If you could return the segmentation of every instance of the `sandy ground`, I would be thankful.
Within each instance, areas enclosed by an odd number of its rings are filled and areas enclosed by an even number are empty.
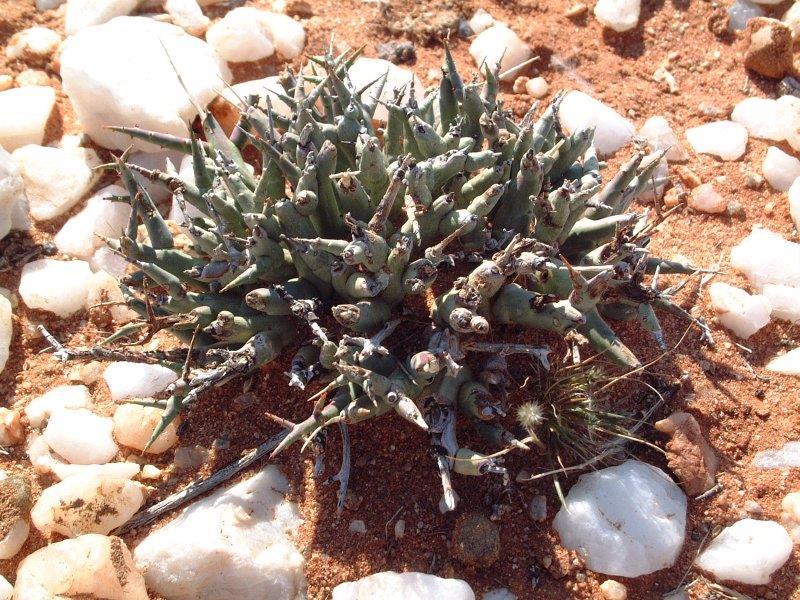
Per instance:
[[[562,548],[550,524],[559,504],[551,482],[516,483],[500,498],[509,507],[500,520],[501,559],[485,570],[465,567],[450,555],[449,544],[455,519],[469,507],[479,511],[499,497],[494,478],[456,478],[455,486],[463,501],[457,514],[441,516],[436,508],[441,491],[433,463],[417,432],[393,419],[382,419],[351,430],[354,465],[350,487],[355,498],[340,520],[335,517],[336,489],[311,478],[312,460],[290,449],[278,461],[290,478],[305,523],[297,534],[307,560],[308,598],[325,599],[336,584],[382,570],[418,570],[467,580],[477,592],[507,585],[519,598],[595,598],[604,576],[587,572],[573,555]],[[499,0],[470,3],[507,22],[541,57],[525,75],[543,74],[553,90],[583,88],[640,124],[650,115],[664,115],[677,130],[719,118],[706,116],[715,109],[726,115],[737,101],[750,95],[774,97],[776,83],[747,73],[742,66],[743,41],[735,36],[719,40],[707,26],[719,3],[695,0],[644,0],[639,28],[623,35],[604,31],[591,15],[572,20],[563,15],[571,3],[561,0]],[[708,534],[741,518],[746,500],[759,502],[765,518],[778,519],[783,495],[800,489],[798,470],[759,470],[750,465],[755,453],[797,439],[800,423],[797,380],[764,372],[763,365],[777,353],[798,344],[798,328],[774,321],[741,346],[715,323],[716,348],[702,345],[696,332],[689,333],[678,350],[649,369],[678,387],[653,418],[661,418],[678,409],[693,413],[719,457],[721,492],[703,501],[690,500],[686,544],[674,567],[626,582],[632,599],[652,599],[697,578],[690,565]],[[721,162],[709,156],[692,156],[688,165],[704,182],[715,179],[718,191],[742,204],[745,214],[735,217],[702,215],[683,209],[663,225],[653,244],[666,258],[679,254],[702,266],[720,265],[726,281],[745,286],[744,279],[728,270],[729,249],[759,223],[796,241],[785,195],[767,188],[749,189],[745,184],[747,173],[758,173],[768,145],[752,138],[746,155],[738,162]],[[262,411],[297,419],[309,411],[303,395],[287,389],[281,363],[265,370],[253,384],[254,402],[241,401],[239,385],[230,386],[192,409],[180,444],[214,448],[202,470],[207,473],[224,465],[277,431]],[[2,404],[20,406],[57,384],[69,382],[70,369],[39,353],[46,346],[33,327],[43,321],[60,340],[80,346],[97,340],[108,330],[101,314],[62,320],[19,306],[15,312],[15,336],[10,358],[0,380]],[[363,45],[367,56],[376,55],[375,43],[405,37],[385,30],[374,4],[350,0],[312,2],[314,16],[306,20],[309,53],[322,51],[333,32],[339,44]],[[0,41],[35,23],[61,29],[61,17],[36,13],[32,0],[1,0],[0,5]],[[798,559],[796,553],[766,587],[734,586],[752,597],[779,599],[800,597]],[[43,65],[59,93],[58,112],[48,131],[48,142],[79,129],[68,101],[61,93],[55,64]],[[635,326],[621,326],[622,337],[644,361],[658,357],[656,347]],[[440,47],[417,44],[416,72],[429,84],[428,71],[441,63]],[[151,494],[153,502],[188,483],[194,475],[167,472]],[[654,401],[653,395],[634,389],[619,398],[620,410],[642,411]],[[238,81],[277,73],[281,65],[268,61],[235,68]],[[0,573],[13,580],[17,561],[46,542],[35,531],[15,560],[0,561]],[[533,494],[548,496],[548,521],[535,524],[525,510]],[[690,285],[680,298],[682,304],[710,317],[707,297]],[[0,458],[0,468],[30,473],[30,465],[21,447]],[[538,457],[515,455],[506,463],[513,475],[524,469],[534,473],[545,468]],[[67,215],[33,228],[29,242],[51,239]],[[455,39],[452,46],[463,74],[474,70],[466,40]],[[652,77],[657,68],[665,63],[680,87],[674,95]],[[503,90],[506,103],[521,115],[531,103],[529,96],[513,94],[509,86]],[[684,324],[664,316],[663,323],[668,343],[675,344],[685,332]],[[326,477],[336,472],[340,453],[338,435],[333,435],[328,453]],[[630,449],[636,456],[666,469],[663,454],[637,446]],[[91,386],[94,397],[109,415],[113,409],[102,381]],[[468,2],[428,3],[428,11],[470,9]],[[15,74],[30,66],[1,57],[0,73]],[[346,531],[350,519],[363,519],[368,533],[359,536]],[[392,519],[406,520],[406,537],[394,541]],[[0,273],[0,285],[15,289],[19,272]],[[395,15],[421,10],[425,3],[398,3]],[[642,433],[645,438],[663,448],[665,438],[647,426]],[[52,483],[48,477],[32,476],[35,492]],[[701,584],[692,589],[696,597],[715,597]],[[124,537],[130,546],[146,532],[142,529]],[[25,237],[14,235],[0,243],[0,250]],[[154,462],[162,467],[171,464],[170,451]],[[266,2],[248,0],[247,5],[264,6]],[[532,574],[538,574],[538,586],[532,587]],[[623,149],[611,167],[627,154]],[[469,443],[470,432],[458,434]]]

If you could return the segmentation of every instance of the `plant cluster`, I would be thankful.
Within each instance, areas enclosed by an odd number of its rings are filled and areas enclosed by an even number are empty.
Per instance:
[[[160,362],[182,374],[155,405],[165,409],[163,422],[153,436],[210,388],[251,372],[291,351],[290,385],[300,389],[319,384],[308,418],[297,424],[275,417],[287,430],[274,455],[294,443],[318,444],[327,428],[337,424],[347,440],[347,427],[394,411],[429,437],[444,490],[442,510],[454,510],[457,500],[450,474],[506,473],[498,457],[461,446],[456,438],[456,419],[471,423],[486,441],[502,450],[574,434],[574,426],[536,414],[549,404],[544,390],[539,404],[521,407],[519,416],[531,435],[521,440],[503,424],[507,413],[503,356],[522,352],[548,365],[546,348],[505,342],[500,336],[512,326],[563,335],[576,330],[599,354],[629,370],[641,365],[608,322],[635,319],[664,347],[657,308],[694,320],[671,300],[671,292],[643,282],[648,273],[693,273],[693,267],[652,257],[646,246],[659,219],[629,209],[637,196],[664,182],[653,180],[661,155],[637,151],[605,185],[589,128],[565,134],[559,123],[559,95],[537,116],[536,105],[517,123],[498,97],[500,68],[482,65],[482,80],[463,81],[446,46],[441,82],[417,102],[412,83],[381,101],[386,75],[362,89],[354,89],[346,73],[359,52],[311,57],[302,73],[282,73],[283,94],[246,97],[237,129],[228,138],[211,113],[202,116],[203,134],[184,139],[128,127],[117,130],[192,156],[193,178],[182,179],[173,171],[147,170],[119,159],[116,164],[134,209],[127,232],[107,243],[136,267],[121,285],[128,305],[144,317],[120,329],[96,350],[70,356]],[[191,244],[181,247],[135,172],[169,187],[188,216],[181,225]],[[410,311],[409,296],[421,296],[427,325],[410,347],[392,347],[389,338]],[[167,329],[183,341],[181,349],[140,353],[112,344]],[[579,384],[562,417],[581,419],[595,415]],[[345,448],[345,464],[339,474],[341,509],[349,472],[349,449]],[[467,356],[478,352],[491,357],[478,372],[467,365]],[[385,127],[379,129],[372,118],[380,104],[389,112]],[[271,108],[275,97],[292,109],[287,118]]]

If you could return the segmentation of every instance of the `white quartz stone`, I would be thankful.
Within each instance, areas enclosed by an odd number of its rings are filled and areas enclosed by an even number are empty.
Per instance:
[[[482,8],[478,8],[468,22],[470,28],[475,35],[479,34],[490,27],[495,23],[494,17]]]
[[[500,61],[500,67],[501,81],[513,81],[519,74],[519,70],[509,71],[520,65],[532,57],[533,53],[529,46],[522,41],[516,33],[505,25],[498,23],[480,33],[471,43],[469,51],[476,65],[480,67],[484,64],[489,68],[493,70]]]
[[[731,265],[737,270],[745,274],[750,282],[756,290],[760,291],[765,284],[770,283],[781,285],[800,286],[800,244],[788,241],[778,234],[769,230],[757,228],[731,250]]]
[[[65,16],[65,30],[68,35],[72,35],[81,29],[91,26],[105,23],[116,17],[128,15],[140,4],[142,0],[67,0],[67,4]]]
[[[528,80],[525,85],[525,91],[533,97],[539,99],[545,97],[549,90],[549,85],[544,77],[538,76]]]
[[[60,459],[53,455],[43,436],[35,432],[28,436],[26,447],[26,452],[33,468],[34,472],[44,474],[52,472],[54,466],[58,464],[65,464]]]
[[[97,479],[131,479],[140,473],[140,467],[138,464],[131,462],[117,462],[102,464],[81,465],[75,464],[61,463],[57,461],[50,465],[50,470],[59,480],[63,480],[77,476],[90,476]]]
[[[595,127],[594,145],[598,153],[602,155],[612,154],[631,140],[636,132],[634,125],[609,106],[580,91],[570,91],[564,98],[559,109],[559,116],[562,125],[569,135],[578,130],[591,127]]]
[[[79,537],[51,544],[32,553],[21,562],[17,571],[15,600],[42,600],[54,598],[85,597],[101,598],[105,600],[149,600],[142,575],[137,569],[125,544],[120,538],[95,534],[87,534]]]
[[[348,70],[348,76],[356,89],[361,89],[388,72],[386,83],[379,98],[385,102],[393,99],[394,89],[404,89],[400,102],[404,102],[409,98],[411,80],[414,79],[414,92],[417,100],[421,101],[424,95],[424,87],[421,80],[411,71],[400,67],[384,59],[359,57]],[[379,105],[375,112],[374,117],[375,121],[385,122],[388,116],[386,108]],[[367,97],[375,92],[379,83],[375,82],[371,87],[367,88],[362,97]]]
[[[161,365],[129,362],[114,362],[109,365],[104,372],[103,377],[110,389],[111,397],[115,402],[129,398],[148,398],[156,395],[177,379],[177,373]]]
[[[732,161],[737,160],[745,153],[748,137],[747,129],[742,124],[731,121],[716,121],[687,129],[685,133],[687,141],[696,153],[709,154],[716,156],[725,161]]]
[[[781,514],[781,521],[789,534],[794,544],[800,543],[800,492],[791,492],[784,497],[781,504],[782,513]]]
[[[164,4],[164,9],[170,16],[174,24],[182,28],[192,35],[199,36],[203,34],[207,29],[210,22],[209,18],[205,16],[196,0],[166,0]]]
[[[730,119],[745,126],[752,137],[777,141],[783,141],[800,127],[800,99],[789,95],[780,97],[776,100],[756,97],[747,98],[739,102],[734,109]]]
[[[20,31],[13,36],[6,47],[5,51],[7,56],[12,60],[19,59],[39,59],[48,57],[56,50],[62,39],[60,35],[55,31],[46,27],[39,26],[35,26]]]
[[[267,598],[295,598],[304,586],[303,557],[288,537],[299,525],[296,507],[284,499],[289,485],[274,465],[269,465],[255,475],[229,488],[220,490],[188,506],[164,526],[150,533],[134,550],[135,560],[144,573],[148,587],[154,594],[173,600],[212,600],[226,598],[241,600],[263,600]]]
[[[763,285],[762,294],[769,299],[772,309],[771,317],[789,321],[793,323],[800,323],[800,287],[771,284]]]
[[[55,90],[47,86],[25,86],[0,92],[0,145],[10,152],[28,144],[39,144],[43,142],[47,122],[55,105]]]
[[[657,468],[635,460],[629,460],[619,465],[582,475],[566,496],[565,502],[552,523],[566,548],[577,550],[585,557],[587,567],[594,571],[610,575],[635,577],[671,566],[679,554],[684,542],[686,522],[686,496],[667,475]]]
[[[65,41],[61,55],[61,75],[65,92],[69,97],[84,130],[96,143],[109,148],[125,149],[131,144],[135,150],[154,152],[159,150],[158,146],[106,129],[108,125],[131,126],[185,137],[189,133],[187,123],[197,115],[194,103],[204,107],[231,78],[228,68],[205,42],[191,36],[176,26],[141,17],[119,17],[105,24],[83,30]],[[170,57],[191,94],[190,99],[176,76]]]
[[[166,171],[167,160],[174,164],[179,164],[186,155],[176,151],[164,150],[160,150],[156,152],[132,152],[126,161],[149,170],[153,170]],[[156,203],[162,202],[171,196],[170,190],[162,184],[154,182],[146,177],[142,174],[134,172],[133,175],[136,180],[147,192]]]
[[[23,181],[16,163],[11,155],[0,145],[0,240],[12,230],[26,230],[30,229],[29,205]]]
[[[86,408],[92,403],[88,388],[83,385],[59,385],[42,395],[31,400],[25,407],[24,412],[31,427],[38,428],[42,426],[53,413],[60,409]]]
[[[239,7],[230,11],[219,21],[213,24],[206,33],[206,40],[222,58],[230,62],[242,62],[259,60],[270,56],[276,52],[285,59],[290,60],[300,55],[305,44],[305,32],[302,24],[286,15],[258,9],[253,7]]]
[[[709,294],[712,306],[716,313],[718,322],[737,336],[746,339],[770,322],[771,305],[766,297],[759,295],[750,295],[745,291],[723,282],[714,282],[709,287]]]
[[[373,574],[356,581],[341,583],[332,590],[332,600],[426,600],[435,598],[439,600],[475,600],[475,594],[465,581],[458,579],[447,579],[424,573],[416,572],[410,572],[400,573],[392,571],[386,571]]]
[[[779,524],[772,521],[762,521],[751,519],[743,519],[724,529],[702,552],[695,561],[695,565],[719,581],[734,581],[754,585],[764,585],[770,583],[771,575],[788,560],[792,549],[792,542],[786,530]]]
[[[30,526],[27,520],[23,518],[18,518],[11,524],[5,534],[0,541],[0,560],[4,560],[16,556],[28,538],[30,531]]]
[[[15,490],[26,495],[30,494],[19,487],[19,482],[11,482],[5,484],[4,493],[11,493],[12,497],[3,499],[3,510],[7,512],[2,513],[2,531],[0,535],[0,560],[10,559],[18,553],[27,539],[30,531],[30,527],[28,522],[29,498],[15,494]],[[0,482],[8,479],[10,474],[4,470],[0,470]]]
[[[24,430],[21,419],[19,410],[0,407],[0,446],[6,447],[19,444],[24,438]]]
[[[599,586],[601,593],[606,600],[627,600],[627,589],[625,585],[617,581],[609,579],[605,581]]]
[[[88,286],[92,273],[87,262],[81,261],[62,261],[46,258],[27,263],[22,270],[19,288],[19,294],[26,306],[51,312],[62,318],[67,317],[85,308]]]
[[[0,576],[0,600],[12,600],[14,590],[12,586],[4,577]]]
[[[641,0],[598,0],[594,9],[594,13],[597,19],[605,26],[619,32],[624,32],[633,29],[637,26],[640,15],[641,4]]]
[[[800,178],[797,178],[789,188],[787,196],[788,196],[789,212],[796,229],[800,231]]]
[[[95,251],[89,261],[90,267],[94,272],[101,271],[105,271],[111,275],[118,278],[125,274],[129,265],[125,258],[116,253],[106,246],[102,246]]]
[[[111,461],[116,455],[118,448],[112,437],[113,422],[111,418],[99,416],[84,408],[57,410],[51,415],[43,434],[44,439],[52,450],[71,464],[104,464]]]
[[[726,212],[727,202],[725,199],[714,187],[712,183],[706,183],[698,186],[692,190],[688,200],[688,206],[700,212],[715,214]]]
[[[728,9],[729,19],[728,28],[731,32],[745,29],[749,20],[756,17],[764,16],[765,13],[761,7],[748,0],[735,0]]]
[[[188,219],[206,216],[199,209],[189,203],[185,203],[185,212],[181,208],[176,198],[173,194],[172,202],[169,214],[168,219],[177,223],[182,226],[186,223]],[[186,156],[182,159],[178,172],[178,176],[184,181],[188,183],[195,183],[193,164],[191,156]]]
[[[110,238],[118,238],[124,231],[130,218],[131,208],[127,203],[112,201],[108,198],[127,194],[126,190],[119,185],[110,185],[101,189],[88,199],[84,208],[68,220],[54,238],[55,244],[62,253],[85,260],[90,259],[96,250],[106,244],[99,236]]]
[[[85,148],[59,148],[47,147],[31,144],[15,150],[12,155],[18,166],[25,185],[26,192],[29,200],[31,217],[37,221],[47,221],[66,212],[81,200],[101,174],[94,169],[101,164],[98,156],[93,150]]]
[[[662,116],[654,116],[647,119],[639,131],[639,135],[645,138],[653,151],[666,151],[665,159],[670,162],[682,162],[688,160],[688,155],[681,143],[666,119]]]
[[[10,301],[4,296],[0,298],[0,374],[3,370],[9,357],[9,350],[13,335],[12,307]]]
[[[796,348],[784,354],[773,358],[766,366],[767,370],[788,375],[800,376],[800,348]]]
[[[152,454],[159,454],[174,446],[178,442],[177,429],[180,422],[177,418],[169,424],[149,448],[145,449],[146,445],[155,429],[161,421],[165,411],[155,407],[147,407],[135,404],[124,404],[118,406],[113,417],[114,423],[114,436],[118,443],[125,446]]]
[[[267,104],[266,97],[269,96],[272,108],[277,114],[288,117],[291,115],[291,110],[276,94],[287,95],[283,87],[279,82],[279,76],[270,76],[265,78],[248,81],[236,84],[221,91],[221,95],[241,109],[244,100],[250,95],[258,95],[259,99],[258,106],[265,110],[267,109]],[[181,165],[181,172],[183,169],[183,165]]]
[[[783,15],[781,20],[790,27],[795,38],[800,34],[800,3],[794,2]]]
[[[44,489],[31,510],[31,522],[39,531],[48,536],[57,533],[67,537],[74,537],[88,533],[107,534],[124,523],[134,515],[144,502],[144,497],[141,485],[126,478],[102,478],[89,474],[83,474],[69,477],[58,483]]]
[[[753,465],[760,468],[787,468],[800,467],[800,441],[787,442],[781,449],[761,451],[757,453],[753,460]],[[798,351],[796,360],[800,363],[800,353]],[[800,373],[800,368],[797,372]]]
[[[88,285],[86,303],[87,309],[96,312],[104,313],[106,311],[111,315],[112,321],[116,324],[124,324],[140,317],[139,315],[125,304],[123,294],[120,288],[118,279],[105,271],[100,271],[93,273]]]
[[[779,191],[788,191],[792,184],[800,175],[800,160],[784,152],[778,148],[773,146],[768,149],[762,165],[762,173],[767,182],[775,189]]]

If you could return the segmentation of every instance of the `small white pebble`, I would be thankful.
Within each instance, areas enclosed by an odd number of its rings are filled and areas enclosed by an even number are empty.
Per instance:
[[[50,83],[50,79],[48,75],[45,71],[37,69],[25,69],[16,76],[15,81],[16,85],[20,88],[29,87],[47,87]]]
[[[469,51],[476,65],[481,65],[485,62],[487,68],[494,69],[499,61],[500,67],[501,81],[512,81],[520,74],[517,70],[509,71],[522,64],[533,56],[531,49],[518,36],[514,31],[502,24],[496,24],[482,32],[471,43]]]
[[[781,514],[781,521],[795,544],[800,543],[800,492],[791,492],[784,497],[781,504],[782,513]]]
[[[44,431],[43,437],[50,449],[72,464],[104,464],[110,462],[117,454],[118,448],[112,437],[113,422],[111,418],[99,416],[86,409],[60,409],[52,414]]]
[[[114,362],[109,365],[104,372],[103,377],[110,389],[111,397],[115,402],[129,398],[144,398],[153,397],[163,390],[170,384],[176,380],[178,376],[174,371],[158,364],[150,364],[127,362]]]
[[[54,108],[56,99],[55,90],[51,87],[28,86],[23,88],[6,89],[0,93],[0,144],[6,151],[11,152],[28,144],[40,144],[43,140],[46,125]]]
[[[139,314],[126,306],[118,279],[104,271],[99,271],[92,274],[88,284],[86,303],[87,309],[102,313],[107,310],[115,324],[124,324],[138,318]]]
[[[88,284],[93,274],[87,262],[81,261],[62,261],[46,258],[27,263],[22,270],[19,287],[19,295],[27,307],[52,312],[63,319],[85,308]]]
[[[745,153],[748,137],[747,129],[743,125],[730,121],[716,121],[688,129],[685,133],[687,140],[693,149],[697,153],[714,155],[725,161],[737,160]]]
[[[400,539],[404,537],[406,524],[404,519],[398,519],[394,527],[394,534],[396,539]]]
[[[759,291],[767,284],[787,285],[800,287],[800,244],[788,241],[778,234],[769,230],[755,227],[752,232],[738,244],[731,249],[731,265],[737,270],[745,274],[755,289]]]
[[[37,501],[31,510],[31,521],[38,530],[48,536],[54,533],[72,537],[87,533],[107,534],[124,523],[135,514],[144,501],[141,484],[125,478],[101,478],[88,474],[72,476],[43,490]]]
[[[792,184],[800,175],[800,160],[784,152],[778,148],[773,146],[768,149],[762,165],[762,174],[771,187],[779,191],[784,192],[789,190]]]
[[[788,560],[792,550],[792,541],[787,532],[780,524],[770,521],[743,519],[724,529],[702,552],[695,561],[695,565],[701,570],[710,574],[719,581],[734,581],[754,585],[765,585],[770,582],[772,574]]]
[[[647,140],[652,151],[666,151],[665,157],[668,162],[682,162],[688,160],[688,155],[667,120],[662,116],[649,117],[638,133]]]
[[[0,600],[12,600],[14,591],[13,587],[4,577],[0,575]]]
[[[594,13],[599,22],[605,26],[619,32],[624,32],[635,28],[638,24],[641,7],[641,0],[598,0],[594,9]]]
[[[147,450],[145,448],[152,434],[161,421],[165,411],[155,407],[147,407],[135,404],[124,404],[117,407],[113,417],[114,423],[114,436],[118,443],[139,451],[144,451],[150,454],[160,454],[175,445],[178,441],[177,430],[181,420],[176,419],[171,422]]]
[[[24,429],[21,422],[20,413],[16,410],[9,409],[4,407],[0,407],[0,446],[10,446],[18,444],[24,439]]]
[[[570,134],[585,128],[595,128],[593,143],[599,155],[610,155],[632,140],[636,132],[634,125],[611,107],[583,92],[577,91],[571,91],[565,95],[559,108],[559,118],[566,132]]]
[[[48,221],[66,212],[78,203],[102,174],[95,169],[102,163],[94,150],[83,148],[60,148],[46,147],[30,144],[16,150],[11,154],[18,166],[23,179],[30,204],[30,213],[35,221]],[[48,88],[24,88],[28,89],[50,89]]]
[[[800,348],[796,348],[784,354],[773,358],[766,366],[767,370],[777,373],[788,375],[800,376]]]
[[[298,56],[305,45],[305,32],[302,24],[286,15],[262,10],[252,7],[238,7],[228,12],[223,18],[212,25],[206,33],[206,40],[224,60],[231,62],[246,62],[260,60],[268,57],[276,52],[285,59],[290,60]]]
[[[750,295],[745,291],[723,282],[716,281],[709,286],[709,294],[712,306],[716,312],[719,322],[737,336],[746,339],[768,324],[770,320],[771,306],[769,301],[766,297],[759,295]]]
[[[151,480],[161,478],[162,470],[155,466],[156,465],[146,464],[141,469],[140,478],[145,479]]]
[[[603,582],[600,586],[601,593],[606,600],[627,600],[627,589],[625,585],[617,581],[609,579]]]
[[[0,300],[0,373],[4,369],[10,354],[10,347],[13,336],[12,303],[8,298],[2,297]]]
[[[25,407],[24,411],[31,427],[40,428],[54,411],[65,408],[85,408],[91,404],[91,397],[87,387],[83,385],[59,385],[44,394],[31,400]]]
[[[5,51],[7,57],[13,60],[19,59],[32,60],[45,58],[51,55],[56,50],[62,39],[60,35],[55,31],[46,27],[39,26],[36,26],[20,31],[13,35],[9,41]]]
[[[524,86],[528,94],[535,98],[540,99],[546,96],[549,90],[549,85],[544,77],[539,76],[529,79]]]
[[[127,190],[117,185],[110,185],[103,188],[91,196],[82,210],[68,220],[54,237],[55,244],[62,253],[85,260],[91,258],[95,250],[105,245],[100,236],[111,238],[119,236],[126,226],[130,218],[131,208],[128,203],[111,201],[112,196],[127,195]]]
[[[756,17],[764,16],[764,12],[761,7],[747,0],[734,0],[728,10],[729,19],[728,28],[730,32],[739,31],[745,29],[749,20]]]
[[[794,323],[800,323],[800,287],[794,286],[770,284],[765,284],[762,290],[763,295],[768,298],[772,307],[772,317],[785,320]]]
[[[479,34],[490,27],[495,24],[495,19],[487,11],[482,8],[478,8],[472,17],[468,22],[470,28],[475,34]]]
[[[700,212],[715,214],[725,212],[727,205],[725,198],[720,195],[714,188],[712,184],[708,183],[696,187],[692,190],[687,202],[689,207]]]
[[[174,24],[179,26],[192,35],[199,36],[203,34],[208,28],[210,22],[209,18],[204,15],[197,1],[198,0],[166,0],[164,4],[164,9],[170,16]]]
[[[348,530],[351,533],[365,534],[367,530],[365,524],[363,520],[353,520],[349,523]]]
[[[796,229],[800,231],[800,178],[796,178],[790,187],[787,194],[789,207],[789,212]]]

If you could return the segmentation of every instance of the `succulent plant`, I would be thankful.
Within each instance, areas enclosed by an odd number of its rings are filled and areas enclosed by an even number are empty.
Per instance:
[[[130,128],[116,130],[192,156],[194,181],[181,180],[173,170],[156,171],[125,163],[125,155],[115,162],[134,209],[127,231],[107,243],[137,268],[121,285],[127,304],[144,317],[120,329],[96,349],[68,356],[161,362],[182,374],[155,405],[165,409],[162,428],[207,391],[293,351],[288,382],[299,390],[319,383],[310,417],[297,424],[275,417],[287,430],[274,455],[294,443],[319,444],[324,430],[337,423],[347,441],[347,426],[394,411],[428,435],[444,489],[442,510],[452,510],[458,501],[449,475],[506,474],[497,454],[484,454],[458,445],[455,420],[464,419],[498,449],[527,448],[533,437],[521,439],[505,427],[504,356],[522,352],[548,364],[546,347],[510,343],[501,336],[515,327],[563,336],[572,330],[582,334],[596,351],[628,370],[641,365],[608,323],[614,320],[638,320],[664,348],[656,310],[665,310],[698,323],[670,300],[672,292],[643,283],[646,274],[695,272],[693,267],[652,257],[646,247],[657,220],[648,222],[648,211],[628,212],[639,194],[664,182],[652,180],[661,155],[637,151],[605,185],[600,181],[603,164],[594,152],[592,128],[566,134],[559,125],[559,95],[535,119],[536,105],[517,124],[499,98],[498,68],[482,65],[482,80],[462,81],[446,44],[441,82],[417,103],[413,89],[395,90],[391,100],[381,100],[386,74],[360,91],[351,85],[346,72],[359,52],[311,57],[302,73],[284,72],[280,79],[285,92],[274,96],[292,109],[290,118],[273,111],[271,96],[247,98],[236,130],[229,138],[211,113],[202,115],[203,139],[193,133],[186,139]],[[183,210],[190,205],[199,215],[180,224],[190,243],[180,246],[146,190],[133,175],[137,173],[170,188]],[[160,328],[174,333],[184,345],[172,351],[141,351],[113,347],[113,342],[147,339]],[[391,334],[411,313],[422,335],[402,344],[391,344]],[[348,447],[339,477],[341,509],[349,475]],[[379,130],[372,118],[379,103],[388,110],[388,122]],[[467,364],[469,355],[491,356],[479,369]],[[523,418],[533,431],[536,415],[522,407]]]

